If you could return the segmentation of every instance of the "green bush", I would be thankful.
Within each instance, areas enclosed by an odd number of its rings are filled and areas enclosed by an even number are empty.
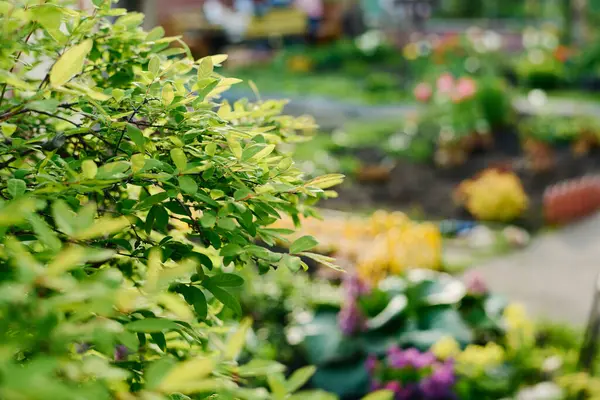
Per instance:
[[[239,316],[242,307],[231,291],[245,282],[235,271],[251,263],[264,272],[274,267],[298,270],[305,266],[297,255],[313,256],[305,252],[317,244],[312,237],[302,237],[289,246],[293,254],[277,254],[254,244],[255,237],[271,245],[287,231],[267,228],[284,213],[295,217],[312,212],[308,204],[326,195],[324,189],[341,182],[338,174],[305,181],[289,156],[278,151],[277,144],[295,140],[313,127],[310,120],[282,116],[283,101],[219,103],[214,99],[236,81],[213,71],[227,57],[215,56],[193,61],[188,48],[177,37],[165,37],[162,27],[147,33],[139,28],[144,15],[110,8],[110,1],[95,0],[92,13],[76,10],[62,0],[1,2],[0,77],[0,197],[0,399],[119,399],[204,398],[217,392],[227,398],[280,398],[302,386],[313,369],[303,369],[286,381],[280,364],[255,360],[243,366],[236,362],[251,322],[246,318],[238,326],[222,318],[226,309]],[[243,388],[253,377],[267,374],[270,390]]]

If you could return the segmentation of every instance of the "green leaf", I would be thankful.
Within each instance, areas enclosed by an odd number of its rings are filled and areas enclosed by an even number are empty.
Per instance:
[[[145,139],[143,134],[141,130],[135,126],[131,124],[128,124],[126,130],[127,130],[127,134],[131,140],[135,143],[139,150],[143,152],[145,147]]]
[[[76,233],[76,234],[72,236],[80,240],[86,240],[108,235],[116,233],[122,230],[126,227],[130,226],[129,220],[125,217],[111,218],[113,217],[102,217],[104,218],[97,219],[92,226]]]
[[[292,243],[290,247],[290,253],[295,254],[311,249],[318,245],[318,241],[314,237],[306,235],[299,238]]]
[[[220,228],[227,230],[232,231],[236,229],[236,225],[233,219],[231,218],[219,218],[217,222],[217,226]]]
[[[232,257],[236,256],[241,253],[242,253],[242,249],[239,245],[232,243],[230,243],[222,247],[220,251],[220,255],[223,257]]]
[[[146,370],[144,376],[147,390],[153,390],[157,388],[168,373],[174,366],[175,362],[173,359],[164,357],[152,363]]]
[[[313,179],[305,183],[304,187],[314,187],[318,188],[323,189],[329,188],[337,185],[343,182],[345,176],[341,174],[327,174],[329,175],[324,175]]]
[[[160,59],[157,55],[153,55],[150,59],[149,63],[148,64],[148,71],[155,76],[159,75],[160,69]]]
[[[287,393],[285,385],[285,379],[283,374],[271,374],[267,376],[267,381],[270,389],[273,396],[274,400],[282,400],[286,398]]]
[[[53,4],[42,4],[31,9],[33,16],[37,21],[48,33],[51,37],[60,43],[64,43],[67,38],[64,33],[61,32],[60,28],[62,21],[63,13],[60,8]]]
[[[231,309],[237,316],[242,316],[242,311],[241,306],[238,300],[232,295],[228,292],[217,286],[208,282],[204,283],[204,287],[212,293],[214,297],[222,303],[227,307]]]
[[[206,57],[202,59],[201,59],[198,66],[198,80],[205,78],[207,78],[211,76],[214,68],[212,58],[210,57]]]
[[[194,309],[199,320],[206,320],[208,312],[208,307],[206,298],[204,294],[200,288],[193,286],[189,286],[189,292],[192,297],[192,305]]]
[[[229,273],[221,273],[223,274],[216,275],[209,278],[208,281],[209,284],[221,287],[233,287],[242,286],[245,280],[240,276],[235,274]],[[223,247],[226,248],[227,246]],[[240,250],[241,252],[241,247]]]
[[[74,233],[75,226],[77,225],[76,220],[76,215],[63,200],[59,200],[54,202],[52,206],[52,214],[55,222],[59,230],[68,235],[70,235]]]
[[[184,172],[187,168],[187,158],[183,150],[179,148],[173,148],[170,152],[171,158],[176,167],[180,172]]]
[[[8,192],[13,199],[22,196],[26,191],[26,182],[20,179],[9,179],[8,181],[7,188]]]
[[[255,161],[259,161],[267,156],[272,153],[275,148],[275,144],[270,144],[272,145],[268,145],[251,157],[251,160]]]
[[[53,113],[57,110],[59,103],[58,99],[50,98],[51,99],[33,101],[27,104],[27,109],[45,112]]]
[[[52,68],[49,76],[51,85],[55,87],[61,86],[68,82],[69,80],[82,71],[86,57],[92,48],[93,42],[90,38],[72,47],[62,54]]]
[[[112,95],[114,99],[118,102],[124,97],[125,93],[122,89],[120,89],[116,88],[112,90]]]
[[[173,102],[174,96],[174,92],[172,87],[171,84],[167,83],[163,87],[161,95],[163,105],[167,106],[171,104]]]
[[[180,187],[182,191],[188,194],[193,194],[197,193],[198,189],[198,185],[194,179],[190,176],[185,175],[187,176],[182,176],[178,178],[178,182]]]
[[[243,153],[242,148],[239,142],[233,138],[229,137],[227,140],[228,145],[231,151],[237,159],[241,159]]]
[[[276,373],[280,373],[284,372],[286,368],[284,365],[272,360],[268,360],[252,359],[247,364],[240,366],[238,370],[238,374],[242,377],[252,377],[265,376]]]
[[[313,376],[316,371],[316,367],[312,366],[307,366],[297,370],[291,375],[286,384],[286,388],[288,393],[292,393],[298,390],[307,383],[309,379]]]
[[[234,199],[238,201],[245,199],[247,197],[252,194],[251,190],[250,190],[247,188],[241,188],[243,189],[239,189],[234,192]]]
[[[141,210],[143,210],[149,208],[154,205],[162,202],[169,198],[169,196],[167,192],[161,192],[154,195],[147,197],[141,201],[136,205],[136,209]]]
[[[173,321],[167,319],[161,318],[146,318],[140,320],[134,321],[129,323],[124,326],[127,330],[134,332],[152,333],[161,332],[169,330],[176,330],[180,327]]]
[[[159,39],[163,37],[165,33],[165,29],[160,26],[157,26],[148,33],[146,37],[146,41],[154,41]]]
[[[210,228],[214,227],[215,224],[217,219],[215,214],[208,212],[204,212],[202,217],[200,218],[200,222],[203,228]]]
[[[98,170],[96,163],[92,160],[87,159],[89,160],[84,160],[82,163],[82,173],[85,179],[89,179],[90,180],[95,178]]]
[[[104,180],[117,179],[123,178],[128,175],[126,173],[130,168],[130,163],[123,161],[110,162],[112,163],[105,164],[99,167],[96,175],[96,179]]]
[[[29,215],[29,221],[31,224],[34,231],[38,237],[38,239],[52,250],[56,251],[60,250],[62,244],[60,240],[56,234],[44,220],[36,214]]]
[[[215,155],[216,150],[217,146],[215,142],[211,142],[205,146],[205,151],[207,155],[211,157]]]
[[[166,342],[165,335],[161,332],[154,332],[149,334],[152,338],[155,344],[164,352],[166,352],[167,348],[167,344]]]

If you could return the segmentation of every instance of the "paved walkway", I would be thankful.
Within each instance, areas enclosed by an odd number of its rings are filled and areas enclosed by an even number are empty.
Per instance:
[[[600,213],[577,224],[538,237],[524,250],[489,261],[477,268],[486,280],[491,290],[504,295],[511,300],[523,302],[534,317],[560,322],[566,322],[582,326],[586,323],[591,305],[597,273],[600,273]]]
[[[419,104],[412,102],[377,105],[367,105],[356,102],[345,101],[324,96],[290,96],[283,94],[262,94],[262,99],[289,99],[285,112],[294,115],[308,114],[313,116],[322,129],[327,130],[338,128],[348,121],[357,119],[368,120],[388,120],[396,118],[401,119],[409,114],[417,112],[421,108]],[[574,115],[595,116],[600,116],[600,102],[563,98],[548,98],[545,104],[540,107],[532,105],[526,97],[520,96],[513,101],[514,108],[519,112],[525,114],[548,114],[570,116]],[[224,94],[224,98],[231,101],[246,97],[254,100],[252,92],[234,88]]]

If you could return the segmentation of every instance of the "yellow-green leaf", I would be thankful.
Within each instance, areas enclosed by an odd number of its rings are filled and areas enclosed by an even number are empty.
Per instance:
[[[47,266],[47,274],[51,276],[58,276],[78,266],[83,264],[85,260],[85,251],[82,247],[78,246],[71,246],[58,254],[51,263]]]
[[[175,148],[170,151],[170,153],[171,157],[175,165],[180,172],[186,171],[187,167],[187,158],[183,150],[179,148]]]
[[[228,55],[226,54],[218,54],[210,57],[213,65],[215,66],[219,66],[225,61],[228,59]]]
[[[329,187],[335,186],[343,182],[345,176],[341,174],[328,174],[313,179],[305,183],[304,187],[314,187],[322,189],[331,188]]]
[[[87,179],[94,179],[97,173],[98,168],[96,164],[93,160],[84,160],[82,163],[82,170],[83,176]]]
[[[200,60],[198,67],[198,79],[208,78],[212,75],[214,67],[213,62],[211,57],[205,57]]]
[[[22,80],[15,74],[5,70],[0,70],[0,82],[4,83],[13,87],[24,90],[33,90],[36,88],[27,82]]]
[[[145,165],[145,156],[142,154],[137,153],[139,154],[134,154],[131,158],[131,162],[132,170],[134,174],[140,171]]]
[[[17,125],[8,123],[2,123],[1,126],[2,134],[6,137],[11,137],[14,132],[16,131],[17,127]]]
[[[148,66],[148,71],[155,76],[157,76],[160,71],[160,59],[157,55],[153,55],[150,60]]]
[[[272,153],[275,148],[275,144],[272,144],[268,145],[251,157],[251,160],[258,161],[266,157],[270,154]]]
[[[112,91],[112,95],[114,99],[118,102],[123,98],[125,93],[124,90],[120,89],[113,89]]]
[[[241,322],[238,329],[231,337],[227,343],[224,354],[225,359],[233,360],[237,359],[245,343],[248,331],[252,324],[252,320],[249,318],[244,318]]]
[[[205,146],[205,151],[207,155],[211,157],[215,155],[216,150],[217,146],[215,142],[211,142]]]
[[[74,76],[81,72],[83,68],[85,60],[92,47],[93,43],[92,39],[88,39],[72,47],[62,54],[50,71],[50,82],[54,87],[63,85],[69,81]]]
[[[75,239],[85,240],[100,237],[121,231],[126,227],[130,225],[130,223],[128,219],[124,217],[117,218],[105,217],[104,218],[98,219],[93,225],[86,229],[74,235]]]
[[[194,314],[191,309],[189,305],[179,295],[171,293],[164,292],[159,295],[158,302],[160,304],[177,316],[181,320],[188,321],[192,321],[194,318]]]
[[[174,92],[171,84],[168,83],[163,87],[162,92],[162,101],[165,106],[171,104],[174,98]]]
[[[170,394],[175,392],[190,393],[188,386],[196,381],[208,376],[214,370],[214,363],[210,358],[198,358],[183,362],[173,367],[167,375],[162,381],[158,387],[158,390],[163,393]]]
[[[378,390],[380,391],[373,392],[362,398],[362,400],[393,400],[394,398],[394,392],[390,390]]]
[[[235,139],[231,137],[228,137],[227,140],[228,145],[231,151],[237,159],[241,159],[243,151],[240,142]]]

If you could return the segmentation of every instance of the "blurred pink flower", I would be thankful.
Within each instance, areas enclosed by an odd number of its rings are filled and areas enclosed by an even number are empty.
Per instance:
[[[486,282],[480,274],[476,272],[471,272],[466,276],[465,281],[466,286],[468,294],[479,296],[484,295],[488,292],[488,288]]]
[[[431,86],[427,83],[421,82],[415,87],[414,92],[413,92],[416,99],[421,102],[426,102],[431,98],[433,91]]]
[[[467,99],[472,98],[476,93],[477,88],[476,83],[472,78],[466,77],[462,77],[464,78],[459,79],[456,86],[455,91],[453,95],[453,100],[456,102],[460,102]]]
[[[384,388],[391,391],[396,395],[398,395],[402,389],[400,383],[396,381],[392,381],[385,384]]]
[[[455,85],[454,79],[452,75],[448,73],[443,73],[437,80],[437,84],[436,82],[437,89],[440,93],[447,94],[448,94],[454,90],[454,83]]]

